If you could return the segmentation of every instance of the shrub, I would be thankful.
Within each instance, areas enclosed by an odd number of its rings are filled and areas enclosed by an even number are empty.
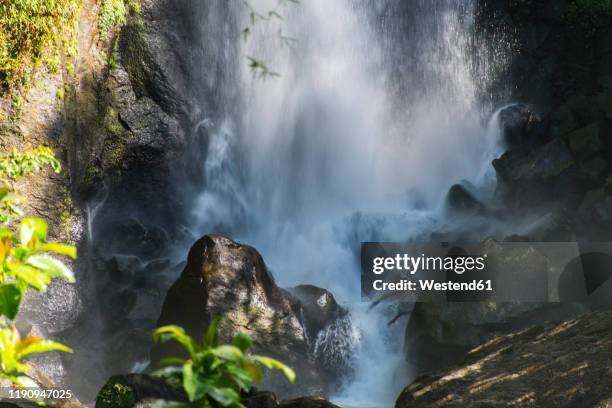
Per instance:
[[[252,343],[251,338],[247,334],[238,333],[234,338],[231,345],[219,345],[218,338],[219,316],[210,323],[203,342],[199,343],[188,335],[182,328],[175,326],[166,326],[156,329],[153,335],[154,341],[158,343],[173,340],[181,344],[188,351],[189,359],[175,358],[169,358],[161,361],[171,366],[154,373],[172,385],[180,386],[185,390],[190,402],[199,407],[206,408],[228,407],[237,408],[245,408],[240,402],[240,392],[249,392],[254,382],[260,383],[264,377],[262,367],[280,370],[292,383],[295,379],[295,374],[291,368],[272,358],[256,355],[251,355],[247,353]]]
[[[21,387],[32,387],[37,385],[26,375],[30,367],[21,360],[31,355],[56,350],[71,353],[71,349],[61,344],[32,336],[22,339],[12,322],[16,318],[22,299],[29,288],[44,292],[53,279],[61,278],[69,282],[74,282],[73,272],[62,262],[48,254],[53,253],[76,259],[76,248],[71,245],[50,242],[46,242],[48,226],[44,220],[39,218],[22,218],[16,233],[7,226],[0,227],[0,378],[4,378]],[[49,165],[56,172],[60,172],[60,164],[55,158],[52,150],[45,147],[21,153],[16,151],[0,157],[0,222],[6,225],[16,217],[21,215],[15,183],[20,178],[34,174]]]

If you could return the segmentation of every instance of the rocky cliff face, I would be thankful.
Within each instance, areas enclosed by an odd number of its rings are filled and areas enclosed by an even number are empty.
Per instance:
[[[500,116],[506,151],[492,163],[497,176],[497,189],[493,201],[485,204],[478,202],[461,186],[455,186],[449,191],[448,202],[451,218],[467,217],[471,221],[458,233],[441,234],[445,241],[467,236],[471,240],[485,240],[496,223],[518,223],[529,218],[530,224],[514,234],[498,233],[495,239],[521,241],[607,241],[612,227],[610,185],[612,177],[612,51],[612,17],[609,12],[575,7],[580,2],[548,0],[479,1],[477,20],[482,37],[493,40],[502,36],[513,51],[507,69],[499,73],[496,92],[499,98],[519,102],[502,110]],[[576,303],[542,305],[462,304],[418,304],[412,313],[406,333],[407,358],[421,373],[461,361],[466,351],[497,335],[545,321],[566,319],[589,309],[610,308],[610,302],[594,299],[599,295],[587,295],[581,287],[587,281],[601,275],[597,268],[586,256],[576,260],[581,269],[580,276],[571,286],[577,293],[562,293],[562,300]],[[607,285],[601,292],[609,299],[610,289]],[[582,252],[589,252],[589,247],[583,243]],[[512,89],[506,95],[507,84],[513,84]]]
[[[171,268],[166,256],[178,242],[194,242],[180,230],[184,222],[176,217],[182,204],[176,185],[189,189],[189,182],[200,182],[196,175],[205,150],[205,142],[198,142],[202,149],[188,148],[192,137],[205,138],[206,134],[194,132],[202,111],[211,109],[212,94],[196,75],[209,66],[204,59],[201,43],[204,39],[199,17],[207,11],[207,5],[197,1],[146,0],[126,3],[125,23],[103,31],[99,23],[104,0],[83,0],[76,30],[76,59],[63,61],[58,73],[39,68],[30,89],[17,90],[22,105],[17,113],[11,94],[0,100],[0,149],[5,150],[45,144],[55,149],[65,168],[61,175],[37,178],[24,187],[28,201],[27,213],[43,216],[49,220],[52,237],[78,243],[80,259],[76,265],[77,285],[56,284],[43,296],[33,295],[24,305],[22,317],[45,333],[76,347],[75,357],[48,367],[55,381],[66,380],[66,364],[75,375],[66,381],[92,396],[111,372],[130,371],[135,361],[146,359],[153,319],[145,320],[159,304],[171,282],[151,277],[157,272]],[[135,359],[128,361],[118,356],[116,350],[119,345],[133,349]],[[93,374],[86,379],[78,373],[85,371]]]

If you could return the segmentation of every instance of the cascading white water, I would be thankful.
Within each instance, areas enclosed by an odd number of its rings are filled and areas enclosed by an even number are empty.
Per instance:
[[[330,289],[350,310],[354,327],[338,326],[350,351],[354,374],[335,396],[349,406],[392,406],[402,384],[392,387],[392,379],[403,372],[402,327],[387,328],[384,307],[368,312],[368,305],[360,303],[358,243],[367,240],[405,240],[441,223],[440,205],[450,185],[464,179],[480,182],[497,148],[499,128],[495,119],[488,129],[483,120],[484,109],[478,101],[479,81],[471,67],[474,49],[471,42],[474,9],[471,0],[416,0],[411,2],[351,0],[310,0],[298,3],[261,0],[250,4],[260,15],[272,17],[251,27],[248,41],[236,39],[243,68],[228,93],[239,98],[226,98],[227,107],[212,120],[202,122],[211,136],[205,166],[206,185],[193,208],[199,234],[219,229],[259,249],[281,287],[309,283]],[[264,61],[279,77],[255,80],[247,65],[246,56]],[[234,6],[240,25],[249,26],[249,7]],[[283,15],[282,21],[267,13],[273,9]],[[290,48],[283,36],[294,39]]]

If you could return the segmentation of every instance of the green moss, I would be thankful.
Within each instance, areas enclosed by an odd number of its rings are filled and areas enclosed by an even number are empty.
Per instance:
[[[124,384],[120,378],[111,378],[100,391],[96,399],[96,408],[132,408],[136,402],[134,391],[129,385]]]
[[[111,31],[120,26],[126,24],[126,14],[127,12],[124,0],[103,0],[101,6],[98,24],[101,38],[106,39]]]
[[[92,162],[90,162],[87,167],[86,166],[85,173],[83,179],[83,183],[87,186],[92,185],[95,179],[100,175],[100,171],[98,167]]]
[[[0,9],[0,80],[5,90],[28,85],[23,83],[27,76],[38,64],[43,63],[48,67],[51,72],[58,72],[60,65],[60,52],[67,47],[73,46],[76,29],[76,23],[81,0],[36,0],[18,1],[12,0],[2,2]]]
[[[134,91],[137,97],[150,96],[148,90],[150,86],[149,80],[148,67],[152,65],[152,58],[149,51],[148,41],[141,22],[137,18],[136,21],[132,22],[124,27],[125,36],[130,40],[126,42],[124,51],[122,50],[123,62],[130,79]]]

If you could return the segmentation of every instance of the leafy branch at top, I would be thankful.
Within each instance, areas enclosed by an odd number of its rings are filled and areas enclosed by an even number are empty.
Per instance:
[[[274,19],[282,21],[283,17],[279,11],[281,6],[288,4],[299,4],[299,0],[279,0],[277,7],[265,12],[258,12],[247,0],[243,0],[244,6],[248,9],[249,23],[241,31],[241,36],[245,42],[247,42],[256,26],[261,22],[269,22]],[[260,59],[250,56],[246,56],[249,62],[249,66],[255,78],[262,79],[269,77],[279,77],[280,74],[272,70]],[[294,38],[284,35],[281,28],[278,29],[278,38],[283,45],[292,46],[298,41]]]

